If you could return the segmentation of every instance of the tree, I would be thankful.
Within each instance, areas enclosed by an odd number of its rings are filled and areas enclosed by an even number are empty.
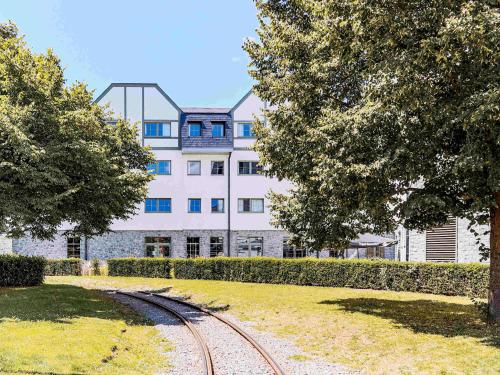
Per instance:
[[[289,196],[272,194],[275,222],[294,234],[295,241],[307,242],[313,248],[345,246],[347,242],[361,232],[382,233],[392,231],[399,222],[409,229],[422,230],[445,223],[450,215],[469,219],[472,224],[490,223],[490,312],[496,318],[500,317],[500,232],[499,9],[496,2],[481,0],[456,1],[428,0],[383,1],[311,0],[258,0],[259,41],[248,40],[244,46],[251,59],[250,74],[256,79],[255,92],[271,105],[266,112],[267,125],[256,119],[256,147],[269,175],[293,181],[295,187]]]
[[[152,161],[149,151],[143,148],[137,140],[136,127],[120,120],[115,126],[106,124],[106,119],[110,114],[93,102],[92,94],[82,82],[66,87],[59,59],[49,49],[46,54],[32,54],[13,23],[0,24],[0,231],[14,237],[29,234],[42,239],[51,239],[61,223],[68,222],[74,226],[74,235],[97,235],[106,232],[114,219],[125,219],[134,213],[137,204],[144,199],[149,178],[146,172],[146,164]]]

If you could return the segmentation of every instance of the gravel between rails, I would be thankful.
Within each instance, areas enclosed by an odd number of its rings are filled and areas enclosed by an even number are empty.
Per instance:
[[[175,347],[172,351],[165,353],[172,367],[168,368],[157,373],[157,375],[190,375],[203,374],[203,365],[201,355],[198,348],[198,345],[192,334],[185,325],[180,322],[178,318],[159,308],[148,304],[147,303],[127,296],[111,293],[110,295],[122,304],[126,305],[145,316],[155,323],[155,328],[159,331],[160,335],[168,340]]]
[[[258,351],[230,327],[209,315],[186,306],[159,298],[154,296],[149,296],[154,300],[167,306],[179,312],[194,324],[203,336],[206,341],[211,353],[216,375],[273,375],[274,373],[267,362],[263,358]]]

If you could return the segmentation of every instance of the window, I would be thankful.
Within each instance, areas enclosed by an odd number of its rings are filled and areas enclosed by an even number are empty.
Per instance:
[[[211,166],[211,174],[214,175],[224,175],[224,161],[212,161]]]
[[[224,199],[218,198],[212,198],[211,203],[211,212],[214,213],[223,213],[224,211]]]
[[[188,131],[189,137],[200,137],[202,134],[202,127],[201,123],[197,122],[195,123],[189,123],[188,126]]]
[[[68,237],[67,240],[67,257],[70,258],[79,258],[81,257],[80,252],[80,238],[78,237]]]
[[[171,199],[169,198],[147,198],[145,202],[145,212],[148,213],[170,213],[171,211]]]
[[[190,175],[200,175],[201,173],[201,161],[188,161],[187,164],[187,174]]]
[[[189,198],[188,201],[188,212],[191,213],[201,213],[201,199],[197,198]]]
[[[159,160],[154,163],[148,165],[147,169],[149,174],[156,175],[170,175],[171,173],[171,162],[168,160]]]
[[[200,255],[200,238],[198,237],[187,237],[187,258],[192,258],[199,257]]]
[[[144,132],[144,137],[170,137],[171,135],[171,127],[169,123],[153,122],[147,122],[145,123]]]
[[[283,258],[299,258],[306,257],[307,253],[305,249],[298,249],[288,243],[288,238],[283,238]]]
[[[240,123],[238,129],[238,136],[240,137],[244,137],[248,138],[255,137],[255,133],[253,131],[253,124],[251,123]]]
[[[171,257],[171,237],[145,237],[145,257]]]
[[[212,123],[212,137],[215,138],[221,138],[225,137],[225,124],[223,123]]]
[[[210,257],[222,256],[224,255],[223,250],[223,237],[210,237]]]
[[[264,199],[259,199],[261,198],[256,199],[252,198],[252,199],[248,198],[244,198],[242,199],[238,199],[238,212],[243,213],[260,213],[264,212]]]
[[[262,168],[258,163],[257,161],[239,161],[238,164],[238,174],[243,175],[255,175],[259,174],[262,170]]]
[[[237,255],[240,257],[248,257],[263,256],[263,237],[237,237]]]

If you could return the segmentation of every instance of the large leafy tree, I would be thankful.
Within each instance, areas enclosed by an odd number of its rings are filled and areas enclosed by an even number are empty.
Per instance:
[[[389,0],[385,1],[311,0],[258,0],[259,18],[258,41],[247,41],[244,47],[251,57],[251,74],[257,81],[255,88],[258,95],[272,104],[267,112],[268,126],[257,121],[257,150],[271,175],[291,180],[296,187],[289,196],[274,194],[272,198],[276,222],[316,249],[326,246],[343,246],[360,232],[384,233],[393,230],[399,222],[411,229],[422,230],[445,223],[450,215],[469,219],[472,224],[491,224],[490,243],[490,310],[498,318],[500,314],[500,171],[499,9],[497,2],[485,0]]]
[[[105,233],[114,219],[125,219],[133,213],[137,204],[144,199],[149,178],[146,172],[146,164],[151,161],[151,154],[138,143],[135,127],[125,122],[120,122],[115,126],[107,125],[105,121],[109,114],[93,102],[92,94],[82,83],[66,86],[59,60],[50,50],[45,54],[32,54],[13,23],[0,24],[0,231],[13,236],[29,234],[39,238],[52,238],[61,223],[68,222],[74,226],[73,233],[81,235],[95,235]]]

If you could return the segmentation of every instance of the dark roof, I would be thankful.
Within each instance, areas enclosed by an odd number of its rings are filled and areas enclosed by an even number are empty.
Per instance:
[[[212,113],[221,114],[225,114],[230,112],[232,108],[214,108],[194,107],[189,107],[187,108],[181,108],[181,110],[185,113],[191,113],[208,114]]]

